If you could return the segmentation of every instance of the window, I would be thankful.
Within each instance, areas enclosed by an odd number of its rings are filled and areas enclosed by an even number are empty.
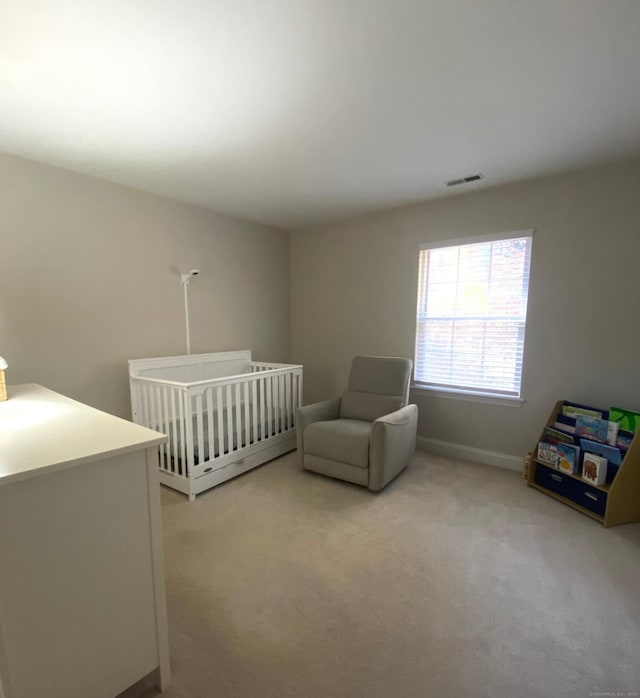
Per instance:
[[[519,231],[515,233],[446,246],[438,245],[423,246],[420,253],[417,311],[415,364],[415,384],[420,386],[506,397],[520,398],[531,250],[532,231]]]

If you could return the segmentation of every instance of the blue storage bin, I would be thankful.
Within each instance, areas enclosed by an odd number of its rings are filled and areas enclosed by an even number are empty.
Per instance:
[[[570,490],[571,484],[576,481],[555,469],[538,463],[536,467],[535,482],[539,485],[556,493],[564,496],[570,498]]]
[[[570,498],[577,504],[601,516],[604,516],[607,502],[607,493],[592,486],[585,482],[573,480]]]

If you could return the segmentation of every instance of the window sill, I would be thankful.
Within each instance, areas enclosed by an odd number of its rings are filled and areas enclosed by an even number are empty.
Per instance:
[[[479,392],[460,390],[449,388],[439,388],[428,386],[417,385],[413,384],[410,389],[417,393],[450,399],[460,400],[488,404],[499,405],[513,407],[520,407],[524,404],[525,400],[521,398],[502,395]]]

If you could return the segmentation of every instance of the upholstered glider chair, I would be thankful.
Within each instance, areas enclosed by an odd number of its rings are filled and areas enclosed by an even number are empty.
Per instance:
[[[417,405],[407,404],[408,400],[412,361],[404,358],[358,356],[353,359],[347,390],[341,397],[302,407],[297,410],[297,445],[299,462],[302,468],[364,486],[373,491],[381,490],[404,469],[415,450],[417,423]]]

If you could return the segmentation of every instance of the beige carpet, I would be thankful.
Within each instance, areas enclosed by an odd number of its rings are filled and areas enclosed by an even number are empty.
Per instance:
[[[173,686],[162,695],[173,698],[326,698],[458,696],[589,696],[640,691],[640,524],[607,529],[540,493],[526,488],[517,473],[418,453],[407,470],[381,494],[298,470],[292,453],[200,496],[194,504],[169,489],[162,492]]]

